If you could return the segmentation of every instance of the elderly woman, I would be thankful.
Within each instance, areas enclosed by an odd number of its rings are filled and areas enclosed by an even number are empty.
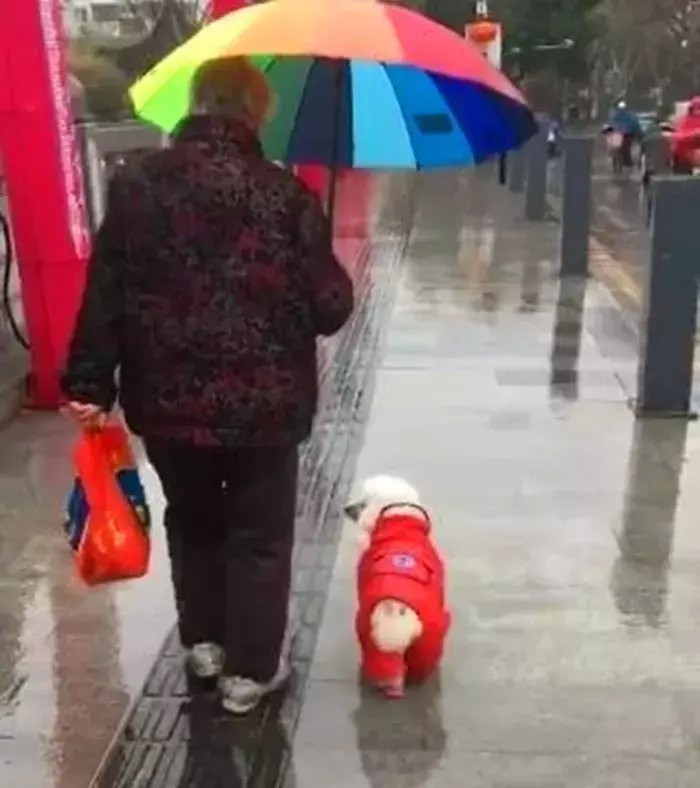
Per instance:
[[[264,77],[242,58],[211,62],[200,69],[193,85],[191,114],[174,133],[172,146],[129,163],[110,184],[107,214],[98,233],[64,381],[70,411],[84,427],[97,424],[119,399],[131,430],[143,438],[148,456],[160,478],[167,504],[165,519],[182,644],[187,648],[189,669],[199,678],[218,678],[225,709],[244,714],[282,685],[289,672],[282,651],[287,618],[298,465],[298,446],[309,434],[317,402],[316,337],[337,332],[352,313],[352,283],[333,255],[329,225],[316,198],[290,173],[264,159],[256,131],[269,112],[270,96]]]

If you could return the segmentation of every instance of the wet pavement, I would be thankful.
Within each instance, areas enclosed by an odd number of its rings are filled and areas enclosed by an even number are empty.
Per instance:
[[[521,205],[494,194],[493,186],[470,178],[448,187],[445,180],[424,180],[417,201],[418,219],[401,278],[357,475],[397,472],[417,485],[434,514],[437,538],[447,558],[454,626],[440,681],[410,694],[403,703],[387,703],[357,685],[357,654],[351,646],[357,542],[350,526],[343,535],[294,745],[294,762],[286,788],[331,785],[341,788],[435,787],[689,788],[700,783],[698,740],[700,541],[696,529],[700,466],[698,425],[675,421],[635,422],[627,404],[635,340],[613,316],[620,309],[599,283],[565,282],[560,290],[552,270],[557,228],[521,222]]]
[[[140,691],[146,671],[171,627],[174,613],[167,584],[161,529],[155,529],[153,570],[142,582],[86,591],[74,576],[60,525],[71,470],[67,461],[73,437],[70,428],[57,418],[31,415],[20,418],[0,434],[0,694],[0,773],[3,785],[74,788],[88,785],[132,698]],[[144,478],[158,518],[161,512],[153,474],[144,467]]]
[[[650,234],[647,218],[648,208],[644,199],[640,173],[635,170],[623,176],[613,176],[605,152],[599,148],[594,159],[593,181],[592,250],[592,266],[597,276],[605,282],[623,308],[638,314],[642,308],[644,276],[650,255]],[[559,185],[562,163],[560,158],[551,167],[550,188],[555,200],[559,194]]]
[[[556,280],[557,225],[530,224],[522,220],[522,204],[486,173],[422,175],[411,202],[402,179],[382,194],[379,223],[368,246],[357,228],[339,234],[363,292],[354,325],[322,354],[324,397],[315,435],[305,450],[295,574],[293,655],[296,677],[290,692],[243,723],[222,718],[211,695],[190,692],[180,668],[180,649],[170,634],[173,618],[161,537],[157,528],[155,568],[146,581],[88,592],[74,580],[57,521],[70,474],[65,462],[71,434],[58,419],[25,417],[0,435],[0,776],[4,785],[87,787],[113,736],[124,721],[99,779],[99,786],[350,788],[688,788],[700,784],[700,613],[700,541],[696,526],[700,504],[700,427],[680,421],[635,422],[627,401],[634,396],[637,339],[628,315],[604,283]],[[403,474],[420,489],[435,518],[437,541],[446,555],[454,625],[441,677],[398,703],[386,703],[359,686],[353,628],[356,534],[339,516],[353,479],[377,472]],[[402,242],[406,202],[417,212],[407,249]],[[156,510],[159,500],[151,473],[143,469]]]
[[[612,177],[608,174],[601,174],[594,178],[593,190],[594,208],[592,228],[593,264],[597,269],[598,274],[616,294],[622,306],[637,313],[641,311],[644,298],[643,289],[650,256],[651,239],[650,228],[647,222],[645,201],[641,184],[637,172],[630,177],[620,179]]]
[[[642,317],[645,296],[644,291],[651,251],[651,230],[647,220],[645,200],[639,172],[635,170],[621,177],[611,175],[605,155],[599,151],[594,160],[593,183],[593,207],[590,249],[590,269],[592,274],[603,283],[626,316],[626,322],[636,334]],[[561,177],[561,161],[557,161],[550,169],[550,204],[554,218],[558,218],[561,209],[558,182]],[[697,386],[694,395],[694,408],[700,407],[700,393]],[[700,381],[700,355],[696,354],[695,365],[699,374],[695,377]],[[700,323],[696,340],[700,342]]]

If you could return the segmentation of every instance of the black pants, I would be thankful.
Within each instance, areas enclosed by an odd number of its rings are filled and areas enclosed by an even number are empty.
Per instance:
[[[621,151],[620,153],[623,166],[628,167],[632,167],[634,163],[632,157],[632,147],[635,140],[635,135],[626,133],[623,136]]]
[[[215,642],[225,647],[225,673],[264,681],[271,679],[277,670],[287,622],[290,587],[298,465],[297,447],[272,447],[229,449],[201,448],[179,444],[146,441],[147,454],[161,480],[166,502],[165,521],[181,638],[185,648],[200,642]]]

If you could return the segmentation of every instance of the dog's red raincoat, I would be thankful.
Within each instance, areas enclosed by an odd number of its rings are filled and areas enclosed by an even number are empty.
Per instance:
[[[450,623],[450,614],[445,608],[444,579],[444,565],[430,539],[431,526],[428,516],[418,507],[400,505],[385,509],[380,515],[372,532],[370,544],[361,559],[357,575],[359,608],[356,620],[356,629],[362,652],[362,672],[367,681],[377,685],[403,684],[404,679],[414,682],[424,682],[435,671],[442,657],[444,642]],[[371,614],[377,604],[386,599],[396,600],[412,608],[421,620],[424,634],[404,654],[379,652],[371,637]]]

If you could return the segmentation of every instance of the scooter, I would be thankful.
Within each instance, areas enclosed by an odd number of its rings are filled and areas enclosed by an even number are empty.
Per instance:
[[[675,174],[684,175],[700,175],[700,131],[684,132],[671,128],[669,135],[672,141],[672,169]]]
[[[612,171],[614,175],[618,176],[623,173],[625,164],[624,157],[624,147],[625,137],[623,133],[614,129],[610,126],[605,126],[602,131],[605,137],[606,145],[610,159]]]
[[[696,176],[700,175],[700,142],[699,147],[689,152],[682,157],[678,157],[674,160],[673,169],[674,173],[682,175],[691,175]]]

